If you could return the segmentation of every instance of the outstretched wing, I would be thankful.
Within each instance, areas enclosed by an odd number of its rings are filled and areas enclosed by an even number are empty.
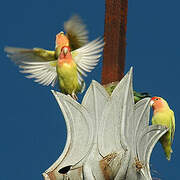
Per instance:
[[[87,32],[86,27],[83,23],[79,16],[75,15],[71,17],[68,21],[64,23],[64,29],[66,33],[68,40],[69,38],[70,46],[72,51],[79,48],[88,43],[88,30]]]
[[[30,49],[26,49],[10,47],[6,47],[4,51],[8,53],[8,57],[12,59],[22,70],[19,72],[31,74],[26,76],[28,78],[35,78],[35,82],[38,82],[39,84],[46,85],[50,85],[54,86],[57,78],[56,65],[57,60],[55,60],[55,53],[54,51],[50,51],[38,48]]]
[[[94,69],[98,62],[100,57],[101,57],[101,54],[100,54],[103,50],[103,48],[104,44],[103,39],[97,38],[84,46],[71,52],[74,60],[77,65],[77,69],[79,74],[78,76],[79,80],[83,80],[82,79],[81,75],[86,76],[87,76],[86,72],[90,72]]]
[[[53,86],[55,85],[57,78],[56,65],[57,61],[55,60],[56,61],[40,62],[23,62],[24,65],[22,65],[18,66],[24,70],[19,71],[22,73],[27,73],[31,74],[26,76],[28,78],[35,78],[35,82],[38,82],[40,84],[45,85],[47,86],[51,84]]]
[[[9,47],[5,47],[4,51],[7,53],[9,58],[13,60],[16,64],[21,64],[23,60],[23,62],[38,62],[51,61],[55,60],[55,51],[51,51],[39,48],[28,49],[22,48]]]

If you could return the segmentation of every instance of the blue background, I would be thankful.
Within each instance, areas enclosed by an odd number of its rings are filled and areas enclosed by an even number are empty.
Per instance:
[[[43,179],[41,175],[58,157],[62,152],[66,139],[66,127],[57,103],[50,91],[52,87],[44,87],[24,77],[24,75],[18,72],[18,68],[8,59],[3,51],[4,46],[8,45],[27,48],[40,47],[54,50],[55,36],[62,29],[63,22],[75,13],[79,14],[87,25],[89,32],[89,40],[92,40],[99,36],[103,35],[104,29],[104,0],[96,0],[86,1],[80,0],[72,1],[50,0],[31,0],[27,1],[21,0],[12,1],[8,0],[2,0],[0,8],[0,79],[1,85],[0,92],[0,111],[1,115],[0,126],[0,180],[6,180],[17,179],[22,180]],[[180,136],[180,131],[178,131],[180,111],[180,100],[179,72],[180,60],[179,47],[180,38],[179,34],[180,30],[180,25],[179,21],[180,13],[179,9],[180,1],[174,0],[171,5],[168,0],[155,0],[147,1],[141,0],[137,1],[133,0],[129,0],[128,15],[127,47],[126,66],[126,72],[129,70],[130,66],[134,66],[134,88],[138,91],[146,91],[152,94],[164,97],[169,103],[170,107],[174,110],[176,118],[176,130],[173,148],[172,160],[169,163],[165,158],[164,153],[159,143],[156,146],[151,157],[152,172],[153,176],[164,180],[172,179],[179,180],[179,165],[180,157],[178,152],[180,152],[180,143],[177,141]],[[92,78],[100,82],[102,62],[98,67],[92,72],[86,80],[88,88]]]

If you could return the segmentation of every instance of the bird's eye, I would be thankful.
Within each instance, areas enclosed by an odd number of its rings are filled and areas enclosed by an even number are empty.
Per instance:
[[[159,100],[157,97],[155,100]]]

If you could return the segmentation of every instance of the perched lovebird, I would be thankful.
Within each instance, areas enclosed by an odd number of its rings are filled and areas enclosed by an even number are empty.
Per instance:
[[[18,48],[10,47],[6,47],[5,50],[8,53],[8,57],[12,59],[22,70],[19,72],[26,73],[30,73],[25,77],[30,78],[35,78],[35,82],[37,82],[43,85],[50,85],[54,86],[58,82],[61,91],[66,94],[70,94],[73,98],[77,99],[76,93],[82,92],[85,86],[82,76],[87,76],[86,72],[91,72],[97,64],[101,55],[103,48],[104,44],[102,39],[97,38],[96,40],[87,43],[87,30],[86,32],[85,27],[77,16],[70,19],[64,26],[67,31],[67,36],[62,32],[56,35],[56,44],[55,51],[51,51],[39,48],[29,49]],[[76,87],[68,89],[71,83],[76,85]],[[71,77],[66,77],[66,75],[69,76]],[[76,80],[76,82],[71,82]],[[65,82],[68,80],[70,82]]]
[[[152,106],[153,110],[152,124],[156,124],[160,125],[165,126],[170,129],[168,130],[169,131],[160,138],[160,143],[161,143],[165,153],[167,159],[169,160],[171,159],[171,155],[172,151],[171,146],[174,138],[175,126],[175,120],[174,113],[170,108],[168,104],[163,98],[159,97],[153,97],[150,102],[151,106]]]
[[[133,90],[134,98],[134,102],[136,103],[142,99],[148,97],[152,97],[148,94],[150,93],[141,93],[134,91]],[[113,91],[119,82],[117,81],[115,82],[110,83],[106,85],[104,85],[104,86],[109,95],[111,95]]]

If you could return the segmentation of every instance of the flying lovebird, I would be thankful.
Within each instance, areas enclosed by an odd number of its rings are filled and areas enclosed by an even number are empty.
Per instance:
[[[87,42],[87,31],[85,31],[85,26],[82,24],[80,24],[80,20],[77,16],[70,19],[64,26],[67,31],[67,36],[62,31],[56,35],[56,40],[55,51],[51,51],[39,48],[29,49],[18,48],[12,47],[6,47],[4,52],[7,52],[9,58],[13,60],[22,70],[19,72],[30,74],[25,77],[30,78],[35,78],[35,82],[47,86],[51,84],[53,87],[57,82],[61,91],[65,94],[69,94],[75,99],[77,99],[76,93],[84,91],[85,83],[82,76],[87,76],[86,72],[90,72],[94,69],[98,62],[102,52],[104,44],[103,39],[98,38],[88,43]],[[69,84],[74,84],[74,90]],[[65,82],[68,80],[70,82]],[[67,88],[71,87],[70,89]]]
[[[175,118],[174,113],[170,108],[168,104],[163,98],[159,97],[152,97],[150,103],[151,107],[152,105],[153,111],[152,123],[153,125],[155,124],[165,126],[170,129],[161,137],[159,141],[161,143],[165,153],[167,160],[170,160],[171,158],[172,149],[171,147],[173,142],[175,130]]]
[[[80,92],[82,93],[85,87],[85,83],[82,76],[87,76],[86,72],[91,72],[97,64],[101,55],[100,53],[103,51],[103,45],[104,47],[103,39],[98,38],[77,49],[71,52],[70,46],[66,46],[62,47],[59,57],[56,59],[51,56],[51,60],[47,60],[43,55],[45,54],[34,55],[34,50],[17,48],[12,48],[8,47],[5,51],[8,52],[8,56],[16,62],[22,70],[19,72],[31,74],[26,76],[28,78],[35,78],[35,82],[39,83],[46,86],[50,85],[54,86],[58,80],[60,90],[65,94],[69,94],[75,99],[77,99],[76,93]],[[75,89],[67,89],[71,86],[68,85],[73,82],[76,86]],[[65,82],[68,80],[70,82]],[[50,59],[50,56],[47,57]],[[78,87],[77,85],[78,82]]]
[[[144,93],[136,92],[134,89],[133,91],[134,99],[134,103],[136,103],[142,99],[147,97],[151,97],[149,93],[143,92]],[[110,95],[111,95],[113,91],[119,82],[120,81],[115,81],[117,82],[113,82],[106,85],[104,85],[104,87],[108,93]]]

